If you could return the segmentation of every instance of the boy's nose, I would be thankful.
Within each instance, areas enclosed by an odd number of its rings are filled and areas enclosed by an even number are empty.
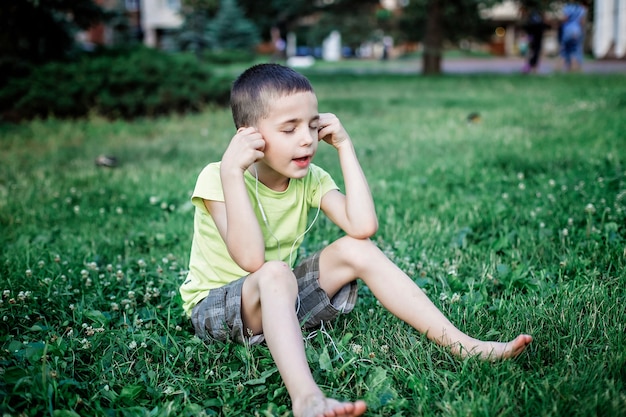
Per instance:
[[[307,129],[307,130],[302,136],[301,141],[301,145],[304,146],[310,146],[313,142],[317,140],[317,131],[312,131],[311,129]]]

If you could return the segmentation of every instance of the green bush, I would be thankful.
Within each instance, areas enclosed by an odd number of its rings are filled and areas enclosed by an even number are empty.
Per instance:
[[[145,48],[122,52],[109,52],[87,57],[75,62],[65,63],[50,63],[33,70],[29,76],[10,80],[0,94],[0,113],[5,120],[20,120],[51,116],[60,117],[81,117],[92,111],[109,118],[123,118],[128,119],[140,116],[154,116],[167,113],[197,111],[210,102],[222,104],[227,101],[229,93],[229,82],[214,75],[210,68],[200,62],[193,56],[185,54],[169,54]]]
[[[212,64],[221,64],[225,65],[237,63],[249,63],[253,62],[256,56],[254,52],[247,50],[243,50],[216,50],[206,51],[201,54],[201,58],[202,60]]]

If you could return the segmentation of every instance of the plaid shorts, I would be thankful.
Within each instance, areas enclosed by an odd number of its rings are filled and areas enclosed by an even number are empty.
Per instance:
[[[241,293],[246,276],[228,284],[210,291],[208,296],[201,301],[193,308],[191,319],[197,336],[202,339],[233,340],[243,343],[255,344],[263,342],[264,338],[262,334],[248,337],[244,327],[241,315]],[[326,293],[319,285],[319,252],[304,260],[293,271],[298,283],[298,299],[295,307],[298,319],[304,329],[311,330],[319,327],[322,321],[328,321],[334,319],[341,313],[348,313],[353,310],[357,297],[357,282],[353,281],[343,287],[330,300]]]

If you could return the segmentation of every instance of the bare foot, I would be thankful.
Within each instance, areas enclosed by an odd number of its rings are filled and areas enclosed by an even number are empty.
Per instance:
[[[294,403],[294,417],[356,417],[362,415],[366,410],[366,406],[365,402],[361,400],[354,402],[340,402],[336,400],[327,398],[323,396],[310,396],[299,404]]]
[[[467,357],[476,356],[482,359],[492,361],[515,358],[521,354],[532,341],[532,335],[521,334],[513,340],[509,342],[502,342],[482,341],[474,339],[474,343],[469,343],[463,346],[459,343],[450,346],[453,353],[463,358]]]
[[[489,343],[491,346],[491,350],[482,352],[481,357],[493,361],[503,359],[510,359],[519,356],[533,340],[532,336],[524,334],[521,334],[513,340],[507,343]]]

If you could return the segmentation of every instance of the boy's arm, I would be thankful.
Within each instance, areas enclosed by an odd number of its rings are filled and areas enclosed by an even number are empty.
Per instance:
[[[225,202],[205,201],[205,205],[214,220],[232,258],[244,271],[253,272],[259,269],[265,261],[265,245],[261,229],[257,218],[254,212],[244,181],[244,174],[246,169],[257,160],[263,157],[263,151],[265,143],[260,134],[254,128],[240,128],[233,138],[222,159],[220,173]]]
[[[330,113],[320,114],[320,122],[319,137],[337,149],[345,186],[345,195],[336,190],[329,191],[322,197],[321,208],[327,216],[350,236],[361,239],[370,237],[378,230],[378,222],[372,197],[368,184],[357,157],[352,141],[336,116]]]

